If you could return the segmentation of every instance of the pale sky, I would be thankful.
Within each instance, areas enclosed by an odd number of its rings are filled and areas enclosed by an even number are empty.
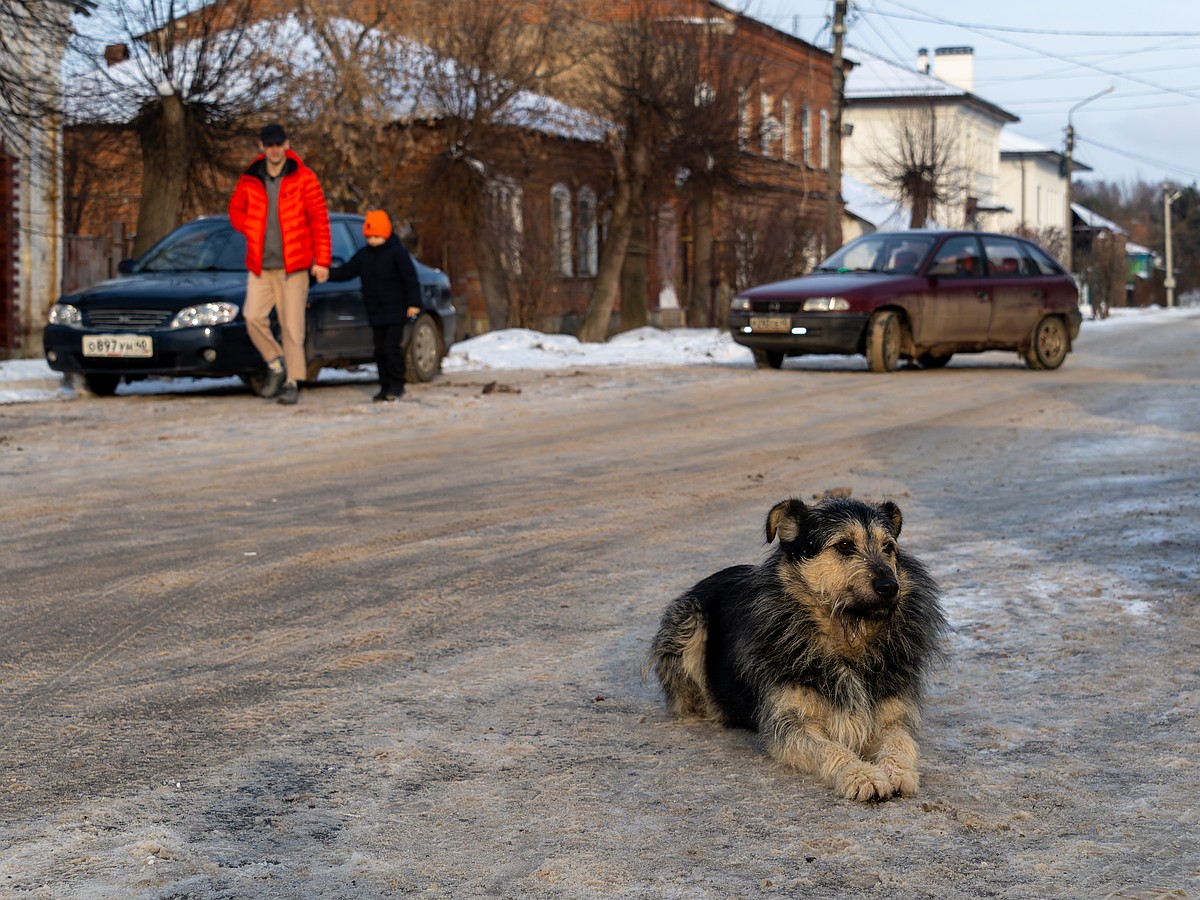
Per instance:
[[[846,54],[852,60],[856,46],[896,63],[915,67],[918,48],[974,47],[976,95],[1021,118],[1005,128],[1062,152],[1069,110],[1112,85],[1114,90],[1077,108],[1070,116],[1076,135],[1075,158],[1095,171],[1081,177],[1121,183],[1169,181],[1184,185],[1200,183],[1200,3],[1193,0],[1085,0],[1006,0],[1002,3],[956,0],[851,0]],[[831,45],[827,21],[833,11],[833,0],[724,0],[726,5],[828,50]]]

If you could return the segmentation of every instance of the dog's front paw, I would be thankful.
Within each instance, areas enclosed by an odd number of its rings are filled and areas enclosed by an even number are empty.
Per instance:
[[[904,797],[910,797],[915,795],[919,792],[920,778],[916,770],[909,767],[885,764],[884,769],[895,794]]]
[[[842,798],[865,802],[887,800],[896,792],[887,772],[879,768],[864,764],[851,766],[844,771],[837,780],[836,789]]]

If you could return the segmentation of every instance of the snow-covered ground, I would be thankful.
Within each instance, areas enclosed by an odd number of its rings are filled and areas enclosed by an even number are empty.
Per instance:
[[[685,329],[663,330],[647,327],[620,334],[602,344],[582,343],[570,335],[546,334],[523,329],[512,329],[493,332],[454,344],[444,362],[444,372],[454,373],[496,370],[548,370],[581,367],[639,367],[673,365],[700,365],[753,366],[750,351],[733,342],[728,332],[722,329]],[[75,398],[75,394],[42,359],[0,361],[0,404]],[[151,379],[121,386],[120,393],[157,394],[209,389],[239,383],[237,379]],[[1132,321],[1145,321],[1147,317],[1178,317],[1191,310],[1178,308],[1115,309],[1107,320],[1097,322],[1087,318],[1088,308],[1084,307],[1083,339],[1091,329],[1115,328]],[[356,372],[324,370],[320,381],[374,381],[374,366],[367,365]],[[845,356],[805,357],[804,366],[820,368],[844,368],[849,361]]]

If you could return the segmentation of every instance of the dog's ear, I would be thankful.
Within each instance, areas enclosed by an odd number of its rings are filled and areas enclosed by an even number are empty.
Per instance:
[[[878,504],[878,509],[891,524],[894,538],[900,537],[903,519],[901,511],[897,505],[890,501],[884,501]]]
[[[778,535],[780,543],[791,543],[799,537],[809,514],[808,508],[798,499],[792,498],[780,502],[773,507],[768,514],[765,527],[766,543],[772,543]]]

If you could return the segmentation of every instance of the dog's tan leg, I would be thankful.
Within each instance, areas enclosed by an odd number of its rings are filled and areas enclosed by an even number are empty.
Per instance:
[[[913,703],[899,699],[890,699],[881,704],[876,715],[876,733],[872,742],[875,751],[872,756],[886,773],[895,793],[905,797],[915,795],[919,789],[920,781],[917,769],[919,750],[913,735],[920,725],[920,712]]]
[[[764,718],[761,728],[772,756],[782,763],[819,776],[841,797],[859,801],[885,800],[893,795],[894,787],[887,772],[880,766],[866,761],[847,744],[833,738],[832,733],[862,731],[861,737],[865,739],[865,728],[855,729],[846,717],[837,717],[842,721],[840,727],[835,725],[831,709],[819,695],[806,689],[792,688],[777,691],[767,697],[764,706]]]

